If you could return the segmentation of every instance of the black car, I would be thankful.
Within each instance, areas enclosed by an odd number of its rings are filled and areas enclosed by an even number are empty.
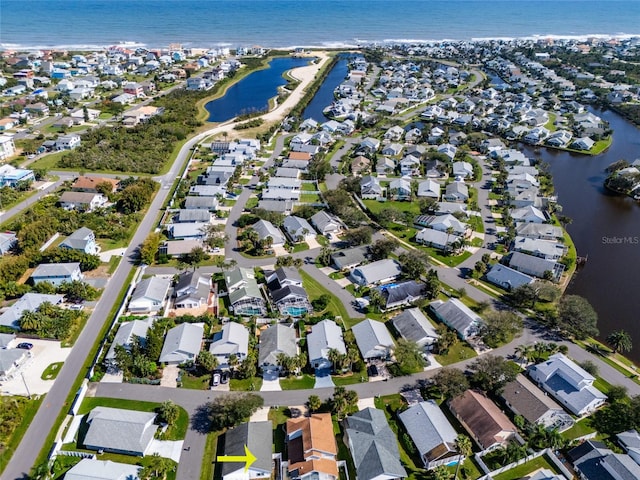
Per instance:
[[[17,348],[22,349],[30,350],[33,348],[33,344],[26,342],[22,342],[17,345]]]

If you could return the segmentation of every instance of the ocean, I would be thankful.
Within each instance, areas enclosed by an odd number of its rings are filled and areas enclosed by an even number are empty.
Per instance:
[[[640,1],[634,0],[197,0],[2,0],[0,8],[0,49],[40,48],[95,49],[119,43],[159,48],[175,43],[196,47],[228,46],[233,47],[258,45],[271,48],[300,47],[346,47],[372,43],[413,43],[446,40],[468,40],[492,38],[545,38],[552,37],[573,38],[593,36],[640,36]]]

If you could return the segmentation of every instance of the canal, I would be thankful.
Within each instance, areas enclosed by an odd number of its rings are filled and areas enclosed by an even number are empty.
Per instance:
[[[312,99],[303,112],[302,119],[306,119],[310,118],[322,124],[330,119],[324,115],[323,110],[334,101],[334,89],[343,82],[347,76],[348,72],[348,55],[343,54],[333,67]]]
[[[291,69],[308,65],[310,58],[278,57],[271,60],[268,68],[251,73],[237,83],[228,88],[224,96],[209,102],[204,106],[209,113],[208,122],[224,122],[237,116],[254,112],[268,110],[268,100],[278,95],[278,88],[287,83],[282,74]]]
[[[630,162],[640,157],[640,130],[611,110],[591,110],[597,115],[609,122],[614,134],[612,146],[603,154],[596,156],[582,155],[542,148],[537,150],[525,145],[519,146],[531,158],[540,158],[550,164],[556,193],[564,214],[574,219],[567,229],[575,244],[579,256],[588,257],[586,264],[576,272],[566,293],[579,295],[588,299],[599,315],[598,325],[601,340],[614,330],[623,329],[630,332],[636,348],[628,355],[634,360],[640,363],[640,329],[637,324],[640,319],[640,280],[638,275],[640,268],[640,204],[629,198],[612,194],[603,187],[606,176],[605,168],[616,160],[624,159]]]

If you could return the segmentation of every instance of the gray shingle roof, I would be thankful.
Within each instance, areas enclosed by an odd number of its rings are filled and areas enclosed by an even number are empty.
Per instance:
[[[429,461],[433,461],[455,451],[455,442],[457,434],[439,407],[432,399],[428,401],[421,402],[400,413],[399,417],[413,441],[421,457]]]
[[[70,234],[62,243],[61,241],[60,247],[65,247],[70,249],[79,250],[84,250],[86,245],[90,238],[94,238],[94,232],[86,227],[82,227]]]
[[[297,353],[296,338],[295,329],[286,326],[281,324],[275,324],[262,331],[260,336],[259,353],[259,365],[277,365],[277,353],[284,353],[290,357],[294,357]]]
[[[223,326],[221,331],[215,334],[209,350],[212,354],[218,356],[235,354],[243,357],[248,354],[249,331],[241,324],[234,322],[228,322]]]
[[[141,467],[137,465],[119,463],[108,460],[101,460],[88,458],[84,458],[70,469],[64,476],[64,480],[138,480],[138,474]]]
[[[38,265],[30,277],[34,278],[43,277],[66,276],[71,276],[74,272],[80,268],[80,262],[70,262],[68,263],[47,263]]]
[[[141,455],[146,451],[158,427],[152,424],[157,414],[150,412],[145,412],[107,407],[95,407],[88,415],[86,420],[89,426],[84,439],[84,444],[87,448],[111,451],[129,452]]]
[[[560,406],[524,376],[520,374],[515,380],[505,385],[501,395],[514,412],[523,416],[531,423],[535,423],[549,411],[563,411]]]
[[[105,357],[106,360],[111,360],[115,358],[115,347],[118,345],[127,346],[131,344],[136,336],[141,339],[145,339],[149,328],[153,323],[152,317],[145,320],[136,320],[125,322],[120,325],[112,343]]]
[[[398,315],[392,318],[392,322],[395,328],[402,337],[410,341],[423,345],[429,343],[439,337],[435,328],[419,308],[412,308],[404,311]]]
[[[369,264],[358,267],[352,272],[352,276],[362,285],[368,285],[376,283],[389,278],[394,278],[401,274],[401,267],[394,259],[384,259]]]
[[[181,209],[178,213],[178,222],[202,222],[206,223],[211,221],[211,214],[208,209]]]
[[[260,240],[264,240],[268,237],[271,237],[274,245],[283,244],[285,243],[285,238],[281,231],[275,227],[272,223],[264,220],[260,220],[251,226],[258,234]]]
[[[272,470],[272,445],[273,427],[271,421],[255,422],[243,423],[226,431],[224,439],[224,455],[241,456],[245,456],[245,445],[256,458],[255,462],[250,467],[251,470],[257,470],[270,475]],[[225,476],[244,468],[243,464],[227,462],[222,464],[222,475]]]
[[[370,319],[366,319],[361,322],[353,326],[352,329],[354,335],[359,349],[364,359],[379,357],[386,357],[390,351],[396,346],[384,323]]]
[[[366,247],[359,246],[332,252],[331,257],[332,261],[338,269],[342,269],[352,265],[360,264],[366,260],[366,254],[367,250]]]
[[[306,336],[309,355],[309,360],[313,360],[321,358],[328,359],[328,353],[331,348],[336,349],[342,354],[346,354],[346,350],[343,338],[342,329],[332,320],[326,319],[312,326],[312,332]]]
[[[0,325],[15,328],[19,328],[19,321],[24,311],[35,311],[43,303],[48,302],[54,305],[61,303],[64,299],[64,295],[58,294],[41,294],[29,292],[24,295],[20,298],[0,316]]]
[[[132,302],[143,299],[147,299],[155,301],[162,302],[166,297],[171,284],[171,280],[165,278],[153,276],[139,282],[131,296],[131,300]]]
[[[19,361],[28,353],[22,349],[0,349],[0,374],[4,374],[13,368],[15,362]]]
[[[346,434],[349,440],[351,453],[359,480],[370,480],[380,475],[384,475],[394,478],[404,478],[408,475],[399,460],[400,456],[396,437],[390,428],[383,411],[369,407],[345,418],[344,422]]]
[[[189,360],[195,360],[199,352],[201,347],[204,330],[202,325],[196,324],[183,323],[171,329],[167,332],[159,360],[161,362],[181,362]]]
[[[442,321],[455,330],[464,337],[471,331],[478,327],[482,323],[482,319],[459,300],[453,298],[445,302],[437,300],[430,304],[431,308]]]
[[[523,285],[529,284],[533,282],[533,278],[530,276],[501,264],[494,264],[486,275],[487,280],[501,287],[509,290],[517,288]]]

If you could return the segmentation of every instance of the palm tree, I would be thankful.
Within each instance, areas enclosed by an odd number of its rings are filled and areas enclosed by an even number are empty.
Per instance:
[[[456,472],[455,470],[454,480],[457,479],[460,464],[464,461],[464,457],[468,457],[472,452],[472,445],[471,440],[468,436],[463,434],[459,434],[456,438],[455,443],[456,449],[459,455],[463,457],[463,458],[459,460],[456,466]]]
[[[338,364],[340,360],[342,355],[339,350],[338,350],[334,348],[330,348],[327,353],[327,357],[329,361],[333,364],[334,372],[338,370]]]
[[[614,350],[614,354],[620,352],[629,352],[632,348],[632,339],[629,333],[624,330],[617,330],[608,335],[606,339],[608,343],[612,346]]]
[[[527,345],[521,344],[523,345],[518,345],[515,349],[515,353],[517,357],[524,361],[529,362],[533,351],[533,349],[531,345]]]

